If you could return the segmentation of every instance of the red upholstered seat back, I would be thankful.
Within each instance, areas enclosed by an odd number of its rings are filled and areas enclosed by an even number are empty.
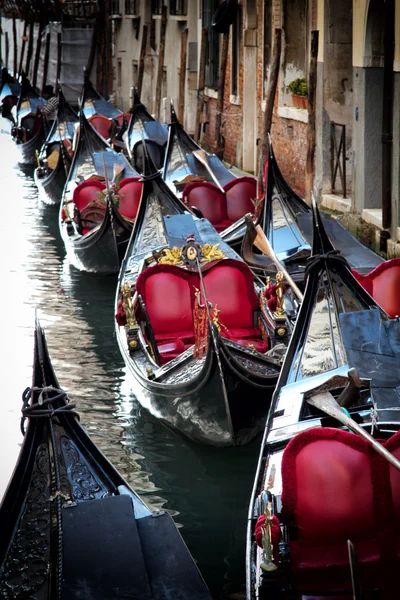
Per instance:
[[[118,123],[121,127],[123,124],[124,120],[124,116],[128,123],[130,119],[130,114],[128,113],[122,113],[115,117],[114,118]]]
[[[191,273],[170,265],[157,265],[147,269],[138,276],[136,289],[143,299],[150,319],[154,334],[169,334],[173,337],[180,332],[193,330],[193,308],[194,292],[192,281],[198,288],[198,278]]]
[[[254,278],[248,266],[244,263],[231,259],[225,259],[204,273],[204,282],[208,300],[215,306],[217,304],[220,311],[219,317],[224,325],[229,329],[236,328],[248,329],[254,327],[253,316],[255,311],[258,307],[258,300],[254,290]]]
[[[248,213],[254,213],[254,206],[251,200],[257,198],[257,183],[255,178],[247,176],[235,179],[227,183],[224,187],[226,191],[226,198],[227,214],[228,220],[234,222],[238,220]]]
[[[206,182],[199,182],[187,185],[184,190],[183,195],[184,202],[190,207],[194,206],[200,210],[205,218],[209,220],[214,226],[221,224],[227,220],[225,195],[213,184]]]
[[[105,189],[105,185],[102,181],[96,180],[88,180],[79,184],[75,189],[73,195],[73,200],[78,209],[82,212],[82,211],[90,202],[97,201],[101,201],[99,198],[98,193]]]
[[[391,465],[389,467],[390,484],[392,500],[394,511],[394,527],[398,535],[400,531],[400,471]],[[400,461],[400,430],[388,440],[385,445],[388,450]]]
[[[299,545],[321,547],[349,540],[355,541],[375,536],[377,529],[373,500],[374,500],[371,463],[371,450],[369,444],[363,439],[353,434],[340,430],[325,428],[316,428],[299,434],[290,441],[284,453],[282,463],[282,515],[297,525]]]
[[[119,188],[120,200],[118,209],[121,215],[129,219],[135,219],[142,194],[143,185],[139,177],[130,177],[123,179],[120,183]]]
[[[109,137],[109,131],[111,124],[111,120],[103,115],[98,115],[96,114],[91,116],[88,120],[90,123],[103,138],[108,139]]]
[[[362,275],[353,270],[353,274],[356,278],[366,290],[376,301],[392,318],[400,314],[400,258],[395,258],[382,263],[367,275]]]

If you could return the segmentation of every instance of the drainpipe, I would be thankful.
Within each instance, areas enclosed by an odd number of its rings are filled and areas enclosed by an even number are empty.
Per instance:
[[[383,100],[382,137],[382,230],[380,236],[380,250],[386,252],[387,250],[387,241],[390,237],[390,229],[392,221],[391,206],[392,186],[391,182],[392,170],[393,126],[393,111],[394,77],[393,71],[394,53],[395,33],[394,29],[395,17],[395,0],[385,0],[384,29],[384,67]]]

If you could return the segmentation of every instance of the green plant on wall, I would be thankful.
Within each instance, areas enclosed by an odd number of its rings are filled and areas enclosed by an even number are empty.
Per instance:
[[[307,83],[305,78],[297,78],[288,84],[288,90],[293,94],[300,96],[307,96]]]

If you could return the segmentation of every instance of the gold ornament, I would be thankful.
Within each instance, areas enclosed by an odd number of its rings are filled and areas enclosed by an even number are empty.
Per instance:
[[[218,249],[219,245],[219,243],[213,245],[209,244],[205,244],[201,249],[204,257],[201,261],[202,262],[210,262],[214,260],[224,259],[225,255],[222,251]]]
[[[127,325],[128,329],[135,329],[138,327],[137,324],[134,309],[131,293],[131,285],[129,282],[125,282],[121,287],[122,299],[122,305],[124,309],[126,315]]]

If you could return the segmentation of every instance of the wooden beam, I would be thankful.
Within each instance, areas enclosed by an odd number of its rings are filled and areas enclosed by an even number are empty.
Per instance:
[[[181,34],[181,54],[180,65],[179,86],[178,117],[183,126],[184,123],[185,92],[186,72],[187,45],[188,33],[188,29],[185,29]]]
[[[138,74],[137,81],[134,83],[137,89],[137,93],[140,99],[141,97],[141,93],[142,89],[144,72],[147,41],[148,30],[148,26],[144,25],[143,27],[141,44],[140,48],[140,52],[138,70]]]
[[[62,59],[62,36],[61,32],[57,32],[57,60],[56,83],[57,87],[59,85],[61,73]]]
[[[43,72],[42,91],[45,86],[46,86],[47,82],[48,66],[49,61],[50,41],[50,33],[47,33],[46,38],[46,43],[44,61]]]
[[[32,86],[36,88],[37,80],[37,76],[40,57],[41,44],[41,40],[44,27],[45,26],[41,23],[40,22],[38,33],[36,48],[33,72]]]
[[[222,44],[220,64],[218,87],[218,94],[216,114],[216,133],[215,137],[216,143],[216,153],[221,159],[223,154],[223,148],[221,128],[222,124],[222,116],[224,105],[224,95],[226,75],[227,64],[229,44],[229,29],[228,32],[222,34]]]
[[[18,67],[17,61],[18,57],[17,58],[18,48],[17,42],[16,23],[16,19],[14,16],[12,20],[13,41],[13,65],[14,77],[18,76],[17,75],[17,71]]]
[[[34,31],[34,21],[30,21],[29,34],[29,40],[26,59],[25,68],[25,73],[28,78],[29,76],[29,70],[33,51]]]
[[[316,118],[315,114],[316,104],[317,66],[319,31],[311,31],[311,45],[308,84],[308,105],[309,103],[308,114],[307,141],[307,151],[305,181],[306,200],[310,205],[314,181],[314,164],[316,140]]]
[[[19,65],[18,70],[18,76],[22,75],[21,74],[25,50],[27,37],[27,32],[28,24],[26,20],[24,23],[24,27],[22,39],[21,49]]]
[[[5,32],[5,65],[8,70],[9,68],[9,39],[8,32]]]
[[[165,46],[166,29],[167,21],[167,7],[163,5],[162,12],[161,21],[160,36],[158,58],[158,65],[156,85],[156,91],[155,110],[156,118],[160,119],[161,98],[163,77],[164,64]]]
[[[197,99],[197,103],[195,125],[194,138],[197,143],[200,139],[200,121],[203,103],[204,90],[205,78],[205,66],[206,52],[208,40],[208,27],[203,27],[201,35],[200,62],[198,78]]]
[[[259,165],[260,163],[259,180],[261,184],[264,170],[264,166],[267,159],[268,147],[268,135],[271,131],[274,105],[280,66],[281,50],[282,30],[276,27],[274,34],[270,72],[266,97],[266,106],[263,121],[263,128],[261,142],[260,156]]]

